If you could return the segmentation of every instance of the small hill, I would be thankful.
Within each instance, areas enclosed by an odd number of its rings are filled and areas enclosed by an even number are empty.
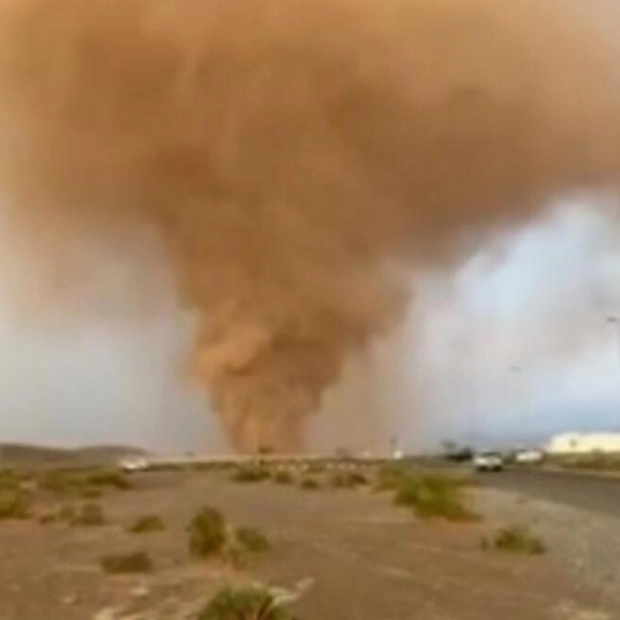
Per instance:
[[[135,447],[114,445],[88,446],[73,449],[69,448],[54,447],[15,443],[0,443],[0,464],[26,466],[63,465],[103,465],[115,462],[120,458],[127,456],[147,455],[146,451]]]

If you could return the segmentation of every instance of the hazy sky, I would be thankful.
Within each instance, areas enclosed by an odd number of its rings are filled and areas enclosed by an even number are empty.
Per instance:
[[[422,338],[417,354],[423,361],[428,409],[440,412],[429,425],[428,434],[436,436],[453,432],[446,426],[453,422],[461,433],[479,438],[516,434],[535,438],[564,429],[620,428],[620,336],[606,318],[620,315],[620,250],[616,221],[576,203],[563,206],[545,221],[523,232],[493,253],[476,255],[455,278],[440,285],[436,282],[422,290],[420,303],[425,310],[419,314]]]
[[[329,449],[347,443],[380,447],[396,436],[405,447],[426,447],[446,438],[474,438],[479,444],[511,436],[542,437],[561,429],[620,428],[620,342],[613,341],[613,328],[604,318],[620,311],[620,245],[614,223],[576,203],[565,206],[541,224],[472,259],[457,275],[426,275],[418,282],[417,301],[407,321],[394,333],[348,364],[341,385],[327,392],[324,411],[311,422],[309,430],[312,443]],[[125,443],[165,450],[225,449],[225,443],[202,395],[182,379],[183,361],[192,332],[169,302],[148,321],[132,322],[121,329],[114,320],[95,324],[66,319],[30,326],[8,309],[6,280],[0,288],[0,439],[7,441],[29,441],[56,444]],[[112,271],[114,278],[128,275],[122,271]]]

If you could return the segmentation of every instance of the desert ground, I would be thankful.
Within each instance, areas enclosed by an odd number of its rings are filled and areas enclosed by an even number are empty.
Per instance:
[[[573,538],[586,545],[585,537],[619,536],[620,520],[566,508],[479,485],[463,487],[462,495],[474,517],[464,519],[422,518],[408,505],[395,505],[393,490],[379,490],[376,471],[363,472],[369,483],[350,488],[334,488],[332,471],[295,472],[286,485],[273,480],[239,481],[234,469],[201,471],[188,469],[119,475],[79,484],[65,480],[66,474],[50,472],[22,475],[18,485],[29,498],[29,509],[15,518],[10,514],[0,521],[0,620],[192,620],[222,586],[258,582],[290,591],[294,616],[300,620],[607,620],[620,617],[620,591],[598,576],[600,558],[580,555],[578,549],[564,543]],[[188,549],[188,523],[204,504],[219,509],[231,526],[256,528],[268,539],[270,549],[233,558],[225,556],[194,557]],[[545,547],[545,553],[510,552],[487,545],[495,533],[518,523],[530,526]],[[147,571],[119,573],[102,568],[103,556],[144,552],[153,563]],[[145,514],[160,518],[162,529],[135,534],[127,529]],[[74,521],[66,515],[80,511],[84,504],[95,504],[104,513],[92,523]],[[320,488],[303,488],[299,480],[315,480]]]

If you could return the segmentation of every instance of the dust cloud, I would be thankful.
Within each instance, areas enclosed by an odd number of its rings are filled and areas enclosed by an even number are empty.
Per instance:
[[[620,50],[616,30],[620,9],[610,0],[328,0],[0,0],[0,182],[10,205],[11,232],[24,257],[35,260],[45,286],[38,303],[61,298],[67,312],[82,311],[76,284],[83,277],[84,247],[155,229],[183,304],[197,314],[199,326],[190,371],[207,389],[235,448],[249,452],[264,447],[285,452],[302,446],[305,416],[318,409],[325,389],[337,380],[346,357],[398,322],[408,305],[410,269],[457,263],[487,234],[527,221],[551,202],[587,188],[614,189],[620,176]]]

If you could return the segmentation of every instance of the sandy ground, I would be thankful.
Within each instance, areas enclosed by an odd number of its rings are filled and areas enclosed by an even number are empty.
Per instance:
[[[506,555],[481,550],[480,539],[500,517],[473,525],[418,522],[409,510],[393,507],[389,496],[365,490],[327,490],[309,491],[267,483],[234,484],[225,473],[173,472],[137,474],[133,491],[108,491],[100,501],[108,518],[104,526],[78,528],[59,523],[42,525],[33,520],[0,522],[0,620],[190,620],[219,586],[230,582],[256,580],[288,588],[301,587],[307,590],[296,607],[300,620],[588,620],[609,620],[620,617],[620,608],[591,582],[570,571],[562,555],[551,552],[538,557]],[[273,549],[238,571],[218,561],[198,561],[189,557],[185,528],[195,511],[204,503],[220,508],[233,524],[259,527],[271,540]],[[152,574],[110,577],[101,571],[98,558],[107,553],[146,550],[156,563]],[[135,518],[147,513],[159,514],[167,523],[164,531],[138,535],[125,531]],[[478,504],[484,490],[475,490]]]

